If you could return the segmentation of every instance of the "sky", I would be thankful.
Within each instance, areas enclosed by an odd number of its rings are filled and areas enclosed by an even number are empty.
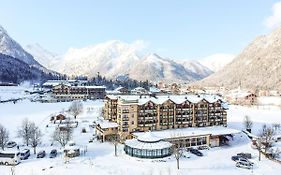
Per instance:
[[[276,0],[174,0],[103,0],[99,1],[91,0],[48,0],[44,1],[32,0],[0,0],[0,24],[8,31],[9,35],[17,41],[23,46],[29,44],[38,43],[49,51],[61,54],[65,52],[70,48],[80,48],[112,40],[118,40],[130,43],[138,41],[147,47],[150,51],[155,52],[162,56],[167,57],[181,59],[199,59],[214,54],[221,53],[232,54],[236,55],[255,38],[259,35],[268,33],[281,24],[281,3]]]

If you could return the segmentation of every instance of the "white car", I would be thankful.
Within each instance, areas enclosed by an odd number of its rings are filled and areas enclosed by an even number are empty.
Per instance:
[[[253,164],[249,163],[251,162],[243,161],[237,161],[236,166],[236,167],[249,169],[253,168]]]
[[[12,148],[16,146],[17,144],[17,143],[13,141],[9,141],[6,145],[7,148]]]
[[[245,158],[241,157],[240,156],[236,162],[239,163],[245,163],[246,161],[247,164],[254,165],[254,163]]]

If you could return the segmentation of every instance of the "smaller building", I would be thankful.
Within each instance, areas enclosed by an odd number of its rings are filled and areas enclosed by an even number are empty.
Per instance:
[[[166,141],[176,145],[179,147],[184,148],[188,148],[194,146],[203,146],[216,147],[221,146],[227,143],[228,141],[227,135],[231,137],[232,134],[236,134],[242,132],[237,130],[221,126],[213,126],[211,127],[187,128],[170,129],[159,131],[152,131],[152,134],[156,137],[160,138],[164,141]],[[141,137],[140,138],[145,134],[142,132],[136,132],[132,134],[137,138]]]
[[[110,122],[106,120],[102,120],[102,121],[97,122],[96,127],[96,132],[97,136],[102,142],[112,140],[112,139],[117,137],[118,131],[118,124],[114,122]]]
[[[141,87],[136,87],[135,89],[131,90],[131,94],[148,94],[148,92],[145,88]]]
[[[257,95],[254,94],[249,92],[235,92],[231,93],[227,95],[226,96],[227,101],[232,104],[247,105],[253,105],[257,103]]]
[[[146,132],[146,133],[136,139],[126,140],[124,149],[125,153],[129,155],[134,157],[145,158],[161,158],[172,155],[172,144],[166,141],[163,141],[161,138],[157,137],[150,132]]]

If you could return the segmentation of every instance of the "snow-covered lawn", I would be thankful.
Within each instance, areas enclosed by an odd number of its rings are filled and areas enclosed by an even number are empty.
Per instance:
[[[75,130],[73,140],[88,151],[84,154],[77,158],[71,159],[69,163],[65,164],[62,154],[53,159],[48,158],[48,154],[45,158],[38,159],[33,155],[27,160],[23,160],[20,164],[16,166],[16,174],[25,175],[81,175],[107,175],[109,174],[124,175],[128,174],[133,175],[159,175],[186,174],[193,175],[197,174],[232,175],[247,175],[252,173],[262,175],[270,174],[271,175],[281,173],[281,165],[266,159],[263,157],[261,162],[258,161],[258,152],[250,147],[250,140],[243,134],[237,134],[231,142],[230,146],[226,146],[203,151],[204,157],[198,157],[192,154],[190,158],[181,158],[180,163],[180,170],[176,170],[176,161],[173,156],[162,159],[143,159],[135,158],[125,155],[122,149],[122,145],[118,145],[118,157],[114,157],[114,146],[109,143],[102,143],[95,141],[92,143],[87,143],[95,132],[89,125],[92,121],[97,120],[100,110],[103,105],[103,101],[83,101],[84,113],[77,117],[79,124]],[[36,103],[25,100],[15,104],[11,103],[0,104],[0,123],[9,130],[11,139],[21,143],[21,139],[16,137],[16,132],[23,119],[27,118],[39,125],[44,134],[43,142],[39,149],[44,149],[48,153],[54,147],[59,149],[59,145],[50,146],[52,142],[50,136],[53,132],[54,128],[49,123],[50,115],[54,113],[68,109],[71,103]],[[230,106],[228,113],[228,127],[236,129],[243,129],[243,120],[245,115],[249,115],[254,122],[253,129],[254,133],[258,133],[262,124],[281,123],[281,110],[277,108],[267,109],[261,109],[236,106]],[[241,152],[250,152],[254,155],[252,160],[255,164],[253,170],[241,169],[235,167],[235,162],[231,161],[231,156]],[[11,174],[9,166],[0,166],[0,175],[7,175]],[[82,128],[86,128],[87,133],[81,133]],[[49,124],[49,127],[45,126]]]

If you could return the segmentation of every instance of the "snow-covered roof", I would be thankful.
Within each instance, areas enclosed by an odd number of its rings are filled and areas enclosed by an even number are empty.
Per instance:
[[[138,137],[138,140],[144,142],[157,142],[161,140],[161,138],[159,138],[156,136],[150,131],[149,131],[144,134]]]
[[[71,86],[74,87],[80,88],[93,89],[106,89],[106,87],[104,86]]]
[[[68,81],[64,80],[48,80],[47,82],[43,83],[43,86],[56,86],[60,84],[62,84],[66,85],[71,86],[70,82],[69,84]]]
[[[107,89],[106,94],[121,94],[121,92],[119,91],[112,90],[108,90]]]
[[[132,90],[134,91],[146,91],[146,89],[142,87],[137,87]]]
[[[159,138],[162,139],[167,139],[181,137],[188,137],[204,135],[211,135],[213,136],[226,135],[238,133],[242,132],[241,131],[234,129],[229,128],[221,126],[212,126],[214,127],[209,127],[191,128],[187,128],[171,129],[159,131],[153,131],[151,132],[154,136]],[[137,138],[141,137],[145,134],[142,132],[136,132],[132,134],[138,137]]]
[[[71,145],[66,145],[64,149],[67,150],[76,150],[80,149],[80,147],[76,145],[70,146]]]
[[[155,104],[162,104],[167,101],[169,100],[177,104],[181,104],[187,101],[193,103],[197,103],[203,100],[205,100],[210,103],[213,103],[219,100],[221,100],[224,104],[224,100],[220,97],[216,95],[203,95],[199,96],[195,95],[161,95],[154,97],[155,96],[145,95],[141,95],[143,96],[137,95],[107,95],[108,98],[113,99],[121,99],[121,100],[133,103],[138,103],[138,105],[142,105],[150,101],[154,103]]]
[[[153,143],[142,142],[136,139],[130,139],[132,140],[127,140],[125,141],[125,145],[126,145],[132,148],[141,149],[153,150],[158,149],[162,149],[169,148],[173,145],[170,143],[165,141],[151,142]]]
[[[120,93],[120,89],[121,90],[125,87],[120,86],[117,88],[113,90],[115,91],[119,91]]]
[[[7,148],[9,149],[1,150],[0,153],[12,154],[15,154],[20,152],[18,149],[14,148]]]
[[[106,97],[112,100],[117,100],[118,98],[118,96],[114,95],[106,95]]]
[[[155,93],[160,93],[161,91],[161,90],[155,87],[150,87],[149,90],[150,92]]]
[[[110,128],[114,128],[118,127],[118,124],[114,122],[111,122],[107,120],[100,120],[102,121],[97,121],[97,125],[98,123],[99,125],[102,129]]]

